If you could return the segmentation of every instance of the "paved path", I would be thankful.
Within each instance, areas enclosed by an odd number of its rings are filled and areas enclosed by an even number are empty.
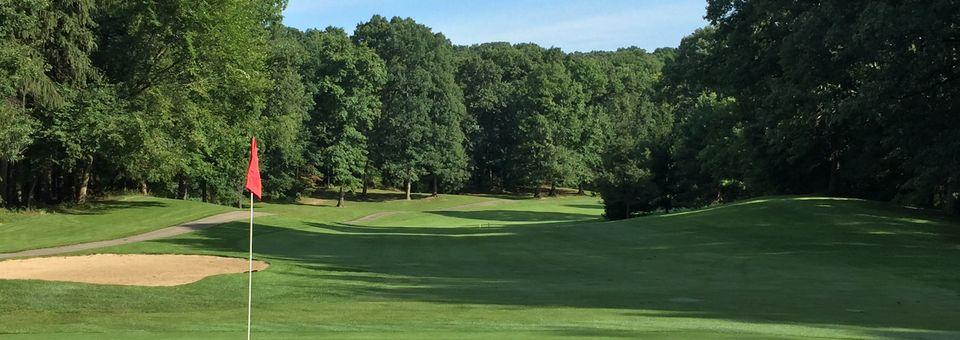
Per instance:
[[[117,239],[76,244],[55,247],[35,249],[12,253],[0,253],[0,260],[13,258],[26,257],[47,256],[93,249],[171,237],[207,228],[224,223],[245,219],[249,217],[249,211],[233,211],[212,216],[179,225],[156,230],[145,233]],[[267,213],[255,213],[255,216],[261,216],[272,215]]]

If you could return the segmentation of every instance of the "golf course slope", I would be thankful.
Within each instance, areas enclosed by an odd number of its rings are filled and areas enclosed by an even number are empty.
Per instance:
[[[236,210],[225,206],[186,200],[178,200],[135,195],[129,195],[93,202],[81,207],[55,209],[51,212],[42,210],[16,213],[0,209],[0,233],[3,237],[0,243],[0,253],[9,253],[25,250],[113,239],[143,233],[221,213]]]
[[[577,196],[537,200],[506,197],[443,195],[431,200],[398,201],[389,196],[332,208],[329,201],[315,204],[257,204],[258,211],[274,214],[256,219],[255,258],[269,262],[270,268],[254,274],[254,337],[259,339],[368,338],[723,338],[727,339],[858,338],[960,339],[960,223],[936,213],[863,200],[816,197],[767,197],[708,208],[609,222],[601,220],[602,207],[596,198]],[[246,318],[246,275],[234,274],[210,277],[191,284],[172,287],[136,287],[0,279],[0,338],[234,339],[243,337]],[[89,251],[84,253],[172,253],[243,257],[246,249],[247,222],[241,221],[170,238]]]

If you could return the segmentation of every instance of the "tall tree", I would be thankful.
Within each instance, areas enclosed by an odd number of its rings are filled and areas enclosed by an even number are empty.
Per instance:
[[[393,18],[389,20],[375,15],[369,22],[358,25],[354,34],[354,40],[359,44],[373,48],[386,64],[388,79],[381,94],[384,116],[378,121],[373,137],[377,155],[376,160],[386,173],[404,183],[407,200],[410,198],[412,184],[425,175],[429,175],[434,179],[434,192],[441,181],[458,186],[466,177],[467,160],[464,145],[463,123],[465,112],[462,95],[454,80],[454,60],[452,44],[441,34],[432,32],[429,28],[410,19]]]
[[[714,51],[723,75],[716,84],[723,94],[735,97],[737,110],[746,115],[744,130],[758,168],[763,169],[773,190],[784,192],[805,192],[818,191],[883,199],[897,196],[915,204],[939,206],[955,212],[957,169],[955,135],[957,120],[949,118],[957,103],[951,97],[958,89],[956,17],[960,14],[960,5],[953,1],[863,2],[787,2],[768,0],[743,1],[715,0],[708,3],[708,18],[717,28],[717,46]]]
[[[471,179],[473,188],[484,190],[514,190],[523,183],[521,179],[522,173],[514,162],[520,136],[519,127],[520,94],[528,75],[541,59],[544,49],[532,44],[511,45],[507,43],[488,43],[461,49],[458,61],[457,81],[463,90],[469,118],[475,125],[474,129],[469,130],[468,147],[472,172]]]
[[[51,143],[36,143],[25,149],[30,142],[39,139],[61,141],[68,127],[55,124],[53,117],[65,111],[64,106],[83,97],[69,95],[83,91],[89,80],[97,81],[99,73],[92,67],[89,54],[95,47],[93,28],[97,25],[92,18],[93,3],[86,1],[31,1],[31,2],[0,3],[0,70],[11,77],[0,82],[0,90],[4,103],[0,105],[0,112],[9,119],[0,130],[1,136],[11,142],[0,157],[4,191],[2,196],[8,204],[19,202],[32,204],[36,191],[41,189],[38,184],[54,165],[65,167],[70,171],[74,170],[74,163],[57,164],[62,160],[63,148]],[[81,180],[78,198],[85,199],[85,183]],[[11,166],[8,162],[21,157],[17,164]],[[95,151],[87,149],[83,153],[90,154]]]
[[[260,129],[258,140],[267,142],[261,146],[261,171],[265,177],[265,189],[270,197],[276,199],[297,199],[307,186],[302,177],[306,174],[306,161],[309,132],[305,127],[308,116],[308,111],[314,103],[301,74],[302,68],[308,58],[308,54],[301,41],[301,34],[298,30],[278,24],[270,24],[270,50],[266,63],[268,76],[272,85],[266,96],[266,104],[259,123]]]
[[[270,83],[264,68],[267,56],[268,24],[277,19],[280,9],[274,1],[251,2],[230,0],[205,1],[109,1],[100,15],[101,47],[95,58],[110,80],[119,84],[121,98],[129,103],[125,134],[131,142],[128,152],[134,156],[124,160],[125,174],[140,183],[151,182],[161,184],[159,190],[175,192],[176,197],[186,198],[191,188],[199,190],[202,199],[210,201],[240,201],[242,169],[238,166],[246,156],[243,146],[256,129]]]
[[[581,85],[573,80],[572,76],[563,63],[562,54],[558,49],[551,49],[544,54],[544,62],[536,67],[528,77],[521,95],[520,120],[520,140],[516,160],[525,173],[528,184],[534,186],[535,196],[539,197],[541,193],[540,187],[544,184],[550,184],[550,195],[555,195],[557,185],[574,183],[579,168],[583,166],[577,151],[580,145],[584,127],[586,109]]]
[[[329,182],[339,188],[338,207],[343,206],[345,191],[359,187],[368,159],[367,135],[372,128],[374,122],[380,115],[380,92],[386,79],[386,71],[382,61],[373,50],[365,46],[354,45],[344,31],[338,28],[329,28],[324,31],[309,30],[304,34],[304,44],[309,56],[303,67],[305,78],[316,104],[310,112],[310,127],[312,132],[311,159],[329,178]]]

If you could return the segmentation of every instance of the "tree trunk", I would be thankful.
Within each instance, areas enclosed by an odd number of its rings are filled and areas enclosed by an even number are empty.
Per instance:
[[[74,172],[63,173],[63,176],[60,180],[58,195],[58,199],[62,202],[73,199],[73,186],[76,176]]]
[[[28,206],[33,206],[35,203],[36,193],[38,186],[38,182],[42,179],[42,175],[38,175],[34,176],[33,175],[29,175],[30,182],[27,190],[25,194],[25,201]]]
[[[368,192],[368,184],[369,176],[368,178],[370,164],[369,166],[369,160],[368,158],[365,162],[361,182],[362,180],[362,191],[361,196],[366,199]]]
[[[436,197],[437,195],[438,197],[438,176],[435,174],[433,174],[432,177],[432,196]]]
[[[53,180],[52,169],[50,165],[44,167],[40,176],[39,186],[37,194],[39,199],[46,203],[50,203],[54,200],[52,198],[53,184],[52,186]]]
[[[7,189],[9,178],[7,175],[8,165],[8,161],[4,159],[0,159],[0,206],[6,205],[7,201]]]
[[[20,202],[19,198],[19,194],[21,186],[19,179],[20,167],[19,162],[12,162],[8,168],[7,177],[9,181],[7,189],[7,194],[6,198],[9,205],[18,205]]]
[[[584,185],[581,183],[579,184],[578,185],[578,190],[577,194],[580,195],[585,195]]]
[[[15,195],[16,189],[16,180],[15,176],[16,162],[10,162],[6,164],[6,168],[3,173],[4,179],[4,187],[3,196],[5,204],[9,206],[17,204]]]
[[[631,217],[630,207],[631,207],[630,201],[629,200],[625,202],[625,214],[624,218],[627,219]]]
[[[534,193],[534,198],[540,198],[542,197],[541,190],[541,186],[540,184],[536,184],[535,186]]]
[[[943,201],[943,209],[945,213],[953,215],[960,213],[960,207],[958,207],[958,191],[960,191],[960,185],[957,178],[948,178],[946,183]]]
[[[93,158],[89,157],[86,165],[81,171],[80,177],[78,185],[77,196],[77,203],[83,203],[87,201],[88,195],[88,187],[91,175],[93,163]]]
[[[22,195],[23,202],[28,206],[32,206],[34,203],[36,186],[38,178],[39,177],[34,175],[35,172],[31,161],[24,162],[25,171],[23,177],[25,182],[23,187],[24,189]]]
[[[48,193],[48,202],[52,204],[55,203],[59,203],[61,199],[60,194],[62,172],[59,168],[55,168],[51,167],[50,174],[50,179]]]
[[[204,202],[208,202],[209,204],[208,195],[208,188],[207,181],[203,181],[203,183],[201,187],[201,200]]]
[[[553,197],[557,196],[557,192],[555,182],[551,181],[551,184],[549,192],[549,196]]]
[[[411,180],[406,180],[405,183],[406,188],[405,192],[406,196],[406,200],[411,200],[411,184],[412,186]]]
[[[837,158],[833,163],[830,170],[827,190],[828,194],[832,195],[836,195],[840,194],[840,164],[839,157],[835,152],[833,157]]]
[[[145,182],[147,181],[140,180],[138,186],[140,195],[148,195],[149,192],[147,183]]]
[[[178,176],[178,186],[177,199],[186,200],[188,193],[188,186],[187,188],[188,183],[187,179],[185,175],[181,173]]]
[[[340,186],[339,190],[339,194],[338,198],[337,207],[342,207],[344,206],[345,194],[344,187],[342,186]]]

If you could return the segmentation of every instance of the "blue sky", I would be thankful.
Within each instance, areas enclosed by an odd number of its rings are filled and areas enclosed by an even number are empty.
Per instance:
[[[342,27],[351,33],[358,23],[367,21],[372,15],[411,17],[443,34],[455,44],[465,45],[495,41],[505,41],[513,43],[532,42],[548,47],[559,47],[566,51],[614,50],[620,47],[637,46],[651,51],[658,47],[677,47],[681,38],[707,23],[704,19],[706,0],[555,0],[497,0],[477,1],[439,0],[290,0],[284,13],[286,25],[302,29],[332,26]]]

